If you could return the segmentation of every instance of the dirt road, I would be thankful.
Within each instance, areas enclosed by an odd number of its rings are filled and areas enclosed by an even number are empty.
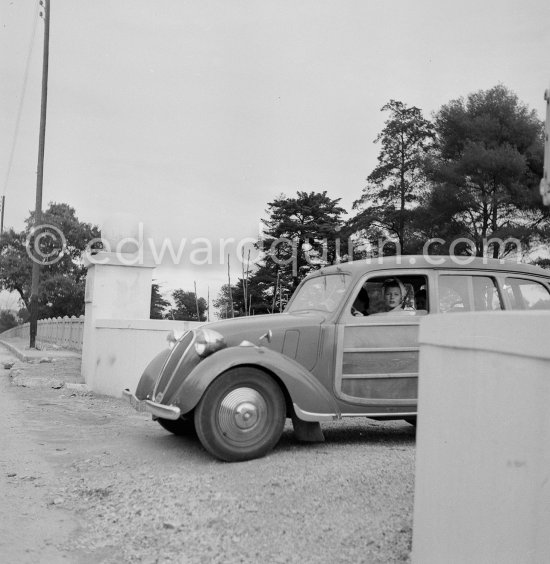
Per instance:
[[[218,463],[203,450],[197,440],[172,436],[143,414],[136,413],[121,400],[45,385],[26,386],[24,377],[16,385],[2,366],[9,356],[0,349],[0,466],[2,498],[6,500],[0,507],[0,548],[4,561],[26,562],[116,563],[127,562],[238,563],[376,563],[409,562],[414,482],[414,428],[403,422],[377,423],[366,420],[324,425],[326,443],[307,446],[296,442],[289,424],[277,448],[264,459],[235,464]]]

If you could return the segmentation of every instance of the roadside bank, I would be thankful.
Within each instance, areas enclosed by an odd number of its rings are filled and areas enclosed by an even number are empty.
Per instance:
[[[12,384],[24,387],[50,387],[55,389],[66,388],[84,391],[88,389],[81,375],[81,357],[79,353],[60,348],[54,345],[38,344],[38,348],[32,349],[28,347],[28,342],[22,338],[0,339],[0,347],[9,357],[7,361],[2,360],[3,368],[10,370],[9,374]]]

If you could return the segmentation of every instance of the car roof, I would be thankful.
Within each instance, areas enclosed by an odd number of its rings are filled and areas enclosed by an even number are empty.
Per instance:
[[[359,275],[371,271],[400,268],[407,269],[431,269],[503,271],[536,275],[550,278],[550,271],[539,267],[511,260],[476,257],[437,255],[399,255],[388,257],[379,257],[346,262],[324,267],[309,276],[325,274],[346,273],[353,275]]]

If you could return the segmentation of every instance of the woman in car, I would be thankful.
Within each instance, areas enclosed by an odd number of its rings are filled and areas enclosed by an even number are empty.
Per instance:
[[[384,307],[385,309],[384,313],[394,313],[398,314],[407,311],[414,311],[414,308],[407,304],[407,292],[403,283],[398,278],[391,278],[384,281],[383,286]]]

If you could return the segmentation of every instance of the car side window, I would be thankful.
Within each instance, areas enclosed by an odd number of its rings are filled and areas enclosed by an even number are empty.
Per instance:
[[[541,283],[525,279],[509,277],[505,281],[505,289],[514,310],[546,310],[550,309],[550,293],[546,287]]]
[[[423,315],[428,313],[428,283],[426,275],[394,275],[389,275],[372,277],[361,283],[355,291],[349,315],[359,317],[383,314]]]
[[[458,312],[471,311],[471,307],[468,288],[468,276],[446,275],[439,276],[439,310],[443,313],[453,313]]]
[[[444,275],[439,276],[439,310],[443,313],[452,313],[474,311],[488,311],[503,310],[503,305],[496,281],[491,276],[475,275]]]

